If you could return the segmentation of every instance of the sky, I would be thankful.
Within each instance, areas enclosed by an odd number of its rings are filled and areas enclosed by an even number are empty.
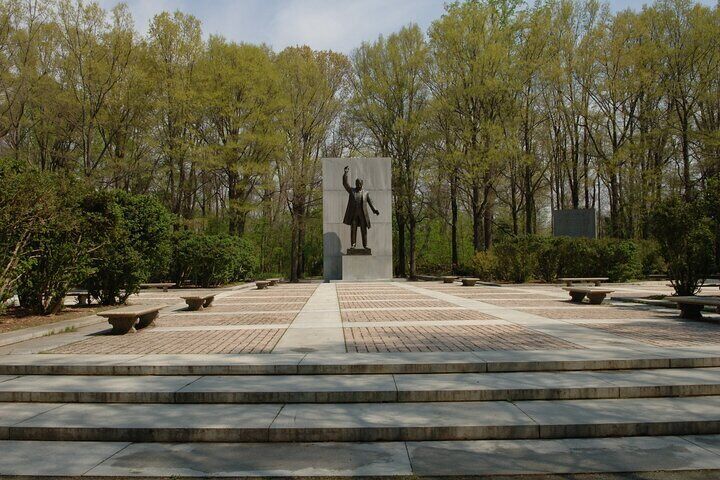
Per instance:
[[[124,0],[132,12],[137,30],[144,34],[152,17],[159,12],[179,10],[193,15],[202,21],[204,35],[219,34],[235,42],[264,43],[270,45],[277,51],[289,46],[306,44],[315,49],[328,49],[348,53],[365,41],[373,41],[381,34],[389,34],[410,23],[416,23],[424,30],[443,13],[446,0]],[[629,8],[640,9],[647,0],[608,0],[614,10]],[[111,8],[121,0],[98,0],[103,7]],[[715,0],[700,0],[703,4],[714,5]]]

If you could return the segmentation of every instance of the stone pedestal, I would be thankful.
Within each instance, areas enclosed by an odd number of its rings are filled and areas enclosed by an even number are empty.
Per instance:
[[[359,281],[388,280],[392,278],[392,257],[383,256],[351,255],[342,255],[342,280],[347,281]]]
[[[324,277],[325,281],[338,280],[392,280],[392,208],[391,185],[391,160],[387,158],[324,158],[323,163],[323,243]],[[379,217],[369,211],[371,227],[368,231],[368,247],[371,251],[370,255],[354,251],[347,253],[350,248],[350,227],[342,223],[348,200],[348,194],[341,183],[345,165],[349,165],[349,183],[354,186],[357,178],[364,179],[364,190],[368,191],[376,208],[380,211]],[[360,240],[360,231],[357,231],[358,241]]]

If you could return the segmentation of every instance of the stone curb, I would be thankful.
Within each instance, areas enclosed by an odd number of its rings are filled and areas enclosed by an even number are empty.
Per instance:
[[[717,397],[705,397],[701,399],[644,399],[554,401],[548,402],[498,402],[422,404],[399,407],[389,404],[365,404],[355,405],[330,404],[323,406],[304,404],[283,407],[273,414],[268,405],[236,406],[243,409],[245,418],[229,418],[220,422],[212,410],[220,408],[219,416],[227,412],[228,405],[165,405],[161,411],[153,404],[153,415],[148,415],[148,405],[94,405],[91,413],[85,413],[89,406],[79,409],[72,405],[61,406],[0,428],[0,440],[91,441],[120,442],[351,442],[544,439],[720,434],[720,415],[716,407]],[[679,404],[678,400],[684,405],[692,405],[687,411],[666,412]],[[607,406],[612,401],[611,414],[603,412],[596,416],[598,408]],[[641,404],[651,404],[656,410],[646,412],[637,408]],[[117,415],[129,416],[119,425]],[[712,412],[704,412],[709,404]]]
[[[555,387],[537,387],[523,386],[500,388],[470,389],[416,390],[410,389],[324,390],[244,391],[222,390],[133,391],[129,388],[125,391],[98,391],[90,389],[83,391],[76,389],[71,391],[15,390],[0,391],[0,402],[49,403],[95,403],[224,404],[349,403],[405,403],[428,402],[458,402],[607,399],[714,396],[720,395],[720,384],[713,384],[689,381],[681,384],[645,383],[616,386],[599,381],[587,386]]]
[[[161,361],[156,363],[150,358],[139,356],[131,363],[98,363],[84,362],[81,356],[67,355],[67,363],[48,356],[48,363],[30,363],[6,361],[10,355],[0,356],[0,375],[164,375],[169,376],[186,375],[298,375],[395,374],[430,373],[482,373],[564,371],[688,368],[720,367],[720,356],[716,355],[671,358],[667,357],[550,360],[486,361],[479,358],[473,362],[377,363],[305,363],[300,361],[280,361],[263,364],[237,363],[219,359],[214,363],[212,356],[200,361],[190,360],[166,364]],[[45,354],[38,354],[38,358],[42,361]],[[73,359],[82,361],[73,363]]]
[[[44,325],[34,326],[0,334],[0,346],[5,346],[54,334],[61,333],[67,329],[76,329],[100,323],[106,322],[106,320],[94,314],[91,315]]]

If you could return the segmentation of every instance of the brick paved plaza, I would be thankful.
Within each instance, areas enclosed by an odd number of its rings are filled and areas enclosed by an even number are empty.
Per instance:
[[[214,289],[214,304],[200,311],[189,311],[180,296],[209,290],[143,291],[130,299],[133,304],[164,306],[153,325],[125,335],[110,335],[107,323],[98,317],[89,326],[0,347],[0,431],[5,434],[0,471],[40,473],[55,459],[85,459],[90,473],[167,478],[240,472],[248,478],[319,476],[409,478],[413,463],[439,476],[467,478],[521,464],[524,471],[573,471],[556,467],[559,458],[579,471],[622,471],[695,468],[720,470],[720,314],[706,311],[707,322],[680,320],[678,310],[627,299],[670,292],[663,282],[611,285],[620,300],[608,297],[602,305],[574,304],[559,285],[458,286],[432,282],[396,282],[282,284],[260,290],[251,285]],[[384,457],[387,470],[364,470]],[[695,445],[701,437],[717,454]],[[587,458],[597,458],[597,467],[587,468]],[[662,480],[685,477],[641,477]]]
[[[679,321],[675,310],[609,299],[601,306],[571,304],[567,295],[559,286],[535,285],[481,286],[470,287],[434,282],[367,282],[363,283],[284,284],[260,291],[250,286],[218,291],[213,307],[195,312],[186,311],[177,292],[145,292],[133,298],[134,303],[167,305],[153,326],[130,335],[112,336],[103,330],[76,336],[69,341],[45,350],[50,353],[101,354],[241,353],[374,352],[451,352],[517,350],[578,350],[609,345],[673,347],[720,344],[720,335],[711,324]],[[648,283],[617,286],[617,297],[642,296],[669,292],[663,283]]]

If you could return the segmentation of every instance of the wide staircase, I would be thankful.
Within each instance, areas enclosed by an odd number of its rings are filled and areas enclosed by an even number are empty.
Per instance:
[[[442,354],[126,356],[115,357],[46,355],[8,356],[0,360],[0,445],[5,456],[0,461],[0,473],[7,475],[97,476],[170,478],[213,476],[239,477],[351,477],[474,476],[488,479],[508,475],[531,476],[603,473],[622,479],[631,472],[655,472],[626,478],[720,478],[720,354],[676,351],[655,354],[625,351],[586,350],[575,352],[535,352],[512,357],[511,352]],[[694,477],[677,476],[681,471]]]

